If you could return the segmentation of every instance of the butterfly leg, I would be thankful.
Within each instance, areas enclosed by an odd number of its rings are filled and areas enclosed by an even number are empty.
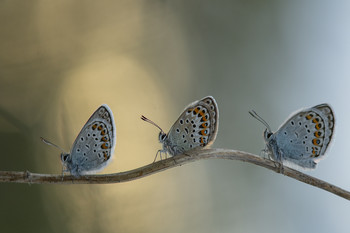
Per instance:
[[[282,162],[280,163],[279,164],[279,173],[284,174],[284,166]]]
[[[283,153],[278,147],[275,140],[271,140],[269,146],[268,144],[269,154],[268,152],[270,160],[274,161],[275,168],[277,168],[277,172],[282,174],[284,173],[284,169],[282,161]]]
[[[270,155],[269,152],[268,148],[265,146],[265,148],[260,151],[259,156],[265,158],[266,160],[266,154],[270,160],[272,160]]]
[[[158,150],[157,152],[154,160],[153,163],[157,161],[156,160],[158,156],[159,153],[160,159],[161,161],[162,159],[162,155],[161,155],[163,151],[164,150]]]
[[[62,167],[61,180],[63,181],[65,175],[63,174],[67,173],[70,173],[71,172],[66,165],[63,165]]]
[[[280,165],[280,163],[274,159],[272,155],[268,149],[266,148],[262,150],[261,151],[259,155],[259,156],[263,157],[263,158],[271,160],[274,164],[275,168],[279,167]],[[263,154],[263,156],[260,155]],[[267,158],[266,157],[267,154]]]
[[[280,161],[276,161],[272,159],[271,160],[274,164],[274,166],[277,170],[278,173],[282,173],[283,175],[284,171],[284,167],[282,162]]]
[[[271,153],[267,153],[268,157],[268,159],[269,159],[273,161],[275,161],[271,155]]]
[[[274,167],[276,168],[278,173],[282,173],[283,174],[284,169],[282,161],[280,156],[276,156],[276,158],[274,158],[274,155],[270,153],[266,153],[268,154],[269,161],[270,160],[274,163]]]
[[[282,153],[284,153],[280,150],[278,150],[276,161],[277,160],[276,162],[278,163],[278,173],[284,174],[284,168],[282,160]]]
[[[64,178],[64,172],[68,172],[67,171],[64,167],[62,167],[61,180],[62,182]]]

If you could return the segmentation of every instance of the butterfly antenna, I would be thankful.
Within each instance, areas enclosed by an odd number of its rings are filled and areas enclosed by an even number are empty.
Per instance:
[[[164,133],[164,131],[159,127],[161,126],[159,126],[155,123],[149,119],[142,115],[141,118],[142,120],[151,124],[155,126],[159,129],[160,129],[160,131]]]
[[[266,121],[261,117],[253,110],[249,111],[249,114],[256,119],[262,123],[266,126],[269,132],[272,132],[270,127]]]
[[[45,139],[42,137],[40,137],[41,141],[48,145],[53,146],[57,148],[63,152],[65,153],[65,150],[58,146]]]

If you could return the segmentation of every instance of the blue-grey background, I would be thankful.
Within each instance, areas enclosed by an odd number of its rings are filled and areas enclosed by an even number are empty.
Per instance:
[[[1,156],[0,169],[59,174],[61,170],[59,151],[40,142],[39,137],[43,136],[64,148],[68,151],[80,129],[95,109],[102,103],[108,104],[114,112],[117,129],[117,143],[114,160],[104,173],[124,171],[142,166],[152,162],[156,152],[161,146],[158,142],[158,129],[139,120],[141,113],[152,119],[167,131],[187,104],[208,95],[215,96],[220,110],[220,125],[218,137],[213,147],[237,149],[257,154],[265,147],[262,136],[263,125],[248,115],[248,110],[255,109],[275,130],[293,111],[325,102],[331,104],[336,114],[336,136],[326,159],[320,162],[316,170],[307,173],[350,191],[348,142],[350,129],[349,91],[350,83],[350,3],[344,0],[268,1],[193,1],[140,1],[119,0],[115,1],[39,1],[0,1],[0,134]],[[236,161],[207,160],[189,164],[128,183],[107,185],[48,185],[0,184],[0,232],[170,232],[319,232],[349,232],[350,201],[257,166]]]

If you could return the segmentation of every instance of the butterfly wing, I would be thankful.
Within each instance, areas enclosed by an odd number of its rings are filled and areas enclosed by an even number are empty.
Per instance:
[[[219,122],[219,113],[217,104],[214,98],[210,96],[208,96],[200,100],[194,102],[187,106],[169,131],[167,138],[166,144],[168,145],[168,151],[173,155],[179,154],[192,149],[199,147],[204,147],[209,145],[213,143],[217,135]]]
[[[116,132],[113,114],[109,107],[106,105],[101,105],[92,115],[82,129],[74,142],[71,153],[71,164],[68,164],[68,168],[72,174],[84,174],[97,172],[107,166],[111,160],[113,155],[116,142]]]
[[[274,135],[279,153],[281,153],[282,160],[286,160],[299,166],[306,168],[314,168],[319,160],[325,156],[325,153],[332,139],[334,130],[334,116],[331,107],[327,104],[322,104],[298,112],[288,119],[278,130]]]

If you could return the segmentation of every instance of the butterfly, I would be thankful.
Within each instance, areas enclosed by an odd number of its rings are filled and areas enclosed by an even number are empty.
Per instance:
[[[192,103],[187,106],[173,125],[167,134],[155,123],[144,116],[141,117],[141,119],[152,124],[160,129],[159,138],[160,143],[163,145],[163,149],[158,151],[154,161],[157,159],[158,153],[168,153],[172,156],[185,153],[190,150],[198,148],[202,148],[210,145],[214,142],[217,135],[219,122],[219,113],[217,104],[215,100],[212,96],[208,96]]]
[[[95,173],[101,170],[110,163],[113,155],[116,142],[116,130],[112,112],[108,106],[104,104],[99,107],[92,115],[83,127],[74,142],[70,153],[65,152],[61,153],[61,161],[63,165],[63,172],[69,172],[74,176],[78,177],[83,174],[90,174]],[[60,147],[42,138],[41,138],[43,142],[56,147],[63,151]]]
[[[321,104],[313,107],[301,110],[289,117],[284,124],[282,124],[276,132],[272,132],[269,126],[256,112],[252,111],[249,112],[252,116],[261,122],[267,127],[264,133],[264,138],[269,156],[272,156],[273,160],[281,164],[287,164],[292,167],[308,169],[314,169],[319,161],[323,158],[334,134],[334,127],[335,121],[332,108],[327,104]]]

